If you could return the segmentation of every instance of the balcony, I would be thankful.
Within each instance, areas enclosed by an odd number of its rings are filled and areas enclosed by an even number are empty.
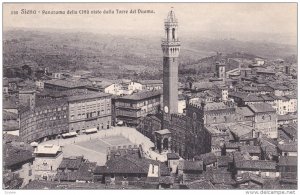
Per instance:
[[[164,46],[162,45],[171,46],[169,45],[174,46],[180,46],[180,42],[181,43],[179,39],[177,38],[178,39],[167,40],[166,38],[162,38],[161,40],[162,44],[160,45]]]

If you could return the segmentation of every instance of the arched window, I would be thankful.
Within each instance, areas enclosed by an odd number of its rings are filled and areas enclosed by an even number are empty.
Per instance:
[[[224,121],[227,122],[227,118],[228,117],[224,116]]]
[[[216,122],[216,117],[214,117],[213,120],[213,122]]]
[[[175,28],[173,28],[172,31],[172,39],[175,39]]]

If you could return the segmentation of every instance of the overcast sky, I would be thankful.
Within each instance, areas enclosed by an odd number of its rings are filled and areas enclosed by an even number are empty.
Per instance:
[[[79,3],[69,4],[57,3],[45,4],[18,4],[14,4],[4,4],[3,26],[5,30],[15,27],[37,28],[73,29],[75,30],[115,34],[125,33],[130,34],[138,34],[153,35],[163,34],[163,21],[166,17],[170,7],[174,7],[175,14],[179,21],[180,35],[186,35],[190,34],[202,36],[203,35],[228,33],[233,35],[240,34],[252,36],[259,34],[264,34],[268,36],[275,34],[284,36],[288,36],[296,41],[297,33],[297,3],[122,3],[101,3],[85,4]],[[118,9],[127,10],[133,9],[154,10],[156,14],[117,14],[85,15],[21,15],[20,9],[29,9],[53,11],[54,10],[90,10],[114,10]],[[19,10],[19,15],[13,15],[9,13],[14,10]]]

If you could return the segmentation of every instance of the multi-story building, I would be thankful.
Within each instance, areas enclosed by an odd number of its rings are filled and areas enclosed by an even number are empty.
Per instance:
[[[35,90],[20,90],[19,93],[19,101],[20,105],[24,105],[25,106],[30,105],[35,101],[35,97],[36,93]]]
[[[20,111],[20,136],[25,142],[41,141],[48,138],[50,139],[55,138],[59,135],[68,132],[68,104],[66,100],[37,100],[35,104],[35,108],[30,110],[30,107],[26,107]]]
[[[143,90],[143,85],[139,82],[131,81],[129,85],[128,86],[128,90],[135,91],[139,91]]]
[[[68,97],[69,111],[69,131],[78,133],[93,128],[97,128],[97,130],[106,129],[110,129],[112,120],[111,117],[111,108],[112,110],[111,101],[111,95],[104,93],[88,93],[86,94]]]
[[[170,173],[166,164],[153,160],[144,157],[142,146],[138,147],[128,147],[120,149],[109,149],[107,156],[107,161],[105,165],[104,180],[106,185],[110,186],[117,185],[138,185],[147,186],[147,188],[158,188],[160,184],[166,184],[160,180],[170,179]]]
[[[122,121],[126,123],[127,125],[134,126],[138,124],[138,120],[142,117],[144,117],[148,115],[149,114],[157,114],[161,107],[161,96],[162,92],[160,91],[143,91],[145,92],[140,92],[135,94],[121,97],[119,97],[114,100],[115,114],[114,122]]]
[[[277,116],[276,111],[270,104],[264,103],[259,103],[255,104],[249,105],[248,106],[254,114],[254,128],[264,134],[271,138],[276,138],[278,137],[277,128]]]
[[[54,181],[57,170],[63,158],[63,153],[61,149],[61,146],[55,145],[51,144],[53,145],[40,145],[36,148],[34,152],[35,156],[34,166],[35,174],[35,179],[42,180],[49,180]]]
[[[160,80],[140,80],[139,82],[141,85],[142,90],[161,90],[163,87],[163,82]],[[140,87],[139,85],[135,85],[138,86],[139,89]]]

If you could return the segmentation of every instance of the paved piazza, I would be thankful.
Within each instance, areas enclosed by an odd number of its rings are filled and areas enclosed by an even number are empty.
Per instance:
[[[65,145],[63,148],[63,155],[66,156],[78,156],[82,155],[87,159],[90,161],[97,162],[98,165],[104,165],[106,161],[106,155],[108,146],[109,147],[123,145],[134,145],[130,141],[121,135],[122,136],[115,136],[104,138],[99,138],[93,139],[86,141],[73,144]]]
[[[74,156],[79,156],[83,155],[87,159],[90,161],[95,162],[100,166],[105,164],[106,160],[106,156],[108,147],[130,145],[135,145],[142,144],[144,149],[149,149],[152,145],[148,138],[145,137],[136,130],[132,128],[124,127],[114,127],[111,129],[105,130],[92,134],[87,135],[85,134],[78,135],[77,137],[62,139],[50,140],[40,143],[42,145],[48,144],[61,145],[62,147],[63,154],[65,157]]]

